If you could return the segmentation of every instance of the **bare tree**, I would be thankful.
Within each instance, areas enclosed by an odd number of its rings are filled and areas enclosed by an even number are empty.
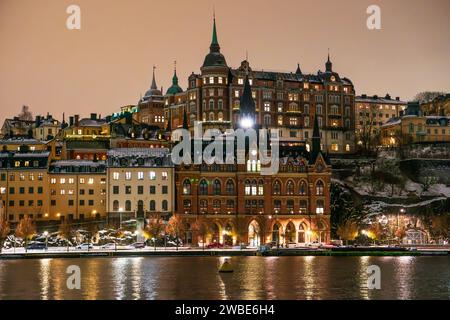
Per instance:
[[[18,118],[21,120],[28,121],[32,121],[33,119],[33,114],[30,112],[29,107],[29,106],[23,105],[22,108],[21,112],[19,113]]]
[[[205,249],[205,244],[207,235],[210,233],[210,228],[206,219],[202,218],[203,217],[198,217],[195,222],[194,225],[194,230],[196,233],[198,238],[199,236],[202,240],[203,250]]]
[[[418,101],[422,103],[431,101],[437,97],[441,95],[445,95],[446,94],[445,92],[431,91],[424,91],[426,92],[421,92],[416,94],[414,98],[415,101]]]
[[[1,254],[4,242],[9,234],[10,230],[9,224],[6,220],[0,219],[0,252]]]
[[[21,219],[16,229],[15,234],[16,236],[21,238],[24,240],[25,244],[25,252],[27,252],[27,248],[28,242],[32,236],[36,233],[36,229],[34,224],[32,220],[27,216],[26,216],[22,219]]]
[[[67,251],[69,251],[69,246],[71,243],[72,229],[73,229],[71,224],[64,220],[60,225],[59,229],[59,233],[60,237],[67,241]]]

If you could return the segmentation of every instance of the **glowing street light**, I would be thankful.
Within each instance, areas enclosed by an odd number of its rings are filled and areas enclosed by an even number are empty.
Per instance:
[[[246,118],[248,117],[241,119],[240,123],[242,128],[247,129],[253,127],[253,125],[254,123],[252,118]]]

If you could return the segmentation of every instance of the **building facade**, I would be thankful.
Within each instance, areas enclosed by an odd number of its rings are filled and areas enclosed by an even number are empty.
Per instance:
[[[170,216],[173,212],[174,190],[173,191],[174,175],[174,167],[171,162],[170,156],[167,149],[138,149],[130,148],[128,149],[111,149],[108,153],[107,182],[108,186],[107,195],[108,193],[107,205],[108,220],[116,220],[144,218],[156,214],[166,217]]]
[[[48,171],[49,201],[48,218],[51,220],[81,221],[91,219],[95,219],[99,220],[106,215],[106,164],[102,162],[67,160],[50,163]]]
[[[355,123],[354,119],[355,107],[355,93],[353,83],[333,70],[332,63],[329,56],[325,64],[325,71],[320,71],[316,74],[307,74],[302,72],[299,65],[293,72],[274,72],[252,69],[248,61],[244,60],[238,68],[229,67],[219,45],[215,21],[214,22],[212,39],[209,52],[206,56],[198,74],[193,73],[188,77],[188,88],[184,92],[178,85],[178,79],[175,71],[172,85],[165,94],[156,88],[154,81],[149,91],[139,104],[141,110],[136,113],[137,118],[144,119],[148,112],[143,102],[153,96],[156,104],[151,112],[159,111],[162,104],[164,108],[164,119],[167,127],[173,130],[183,126],[183,114],[187,113],[187,125],[192,131],[195,121],[202,122],[203,129],[217,128],[223,131],[229,128],[237,128],[240,110],[240,99],[243,93],[245,76],[248,76],[252,89],[252,94],[256,107],[255,119],[258,124],[265,127],[278,130],[280,138],[285,141],[305,141],[309,149],[311,145],[314,115],[317,115],[322,137],[322,150],[331,153],[352,153],[355,149]]]

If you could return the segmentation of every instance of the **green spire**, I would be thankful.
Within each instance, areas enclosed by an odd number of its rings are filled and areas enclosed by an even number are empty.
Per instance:
[[[213,29],[212,40],[211,45],[218,45],[217,33],[216,28],[215,16],[214,15],[213,24]]]

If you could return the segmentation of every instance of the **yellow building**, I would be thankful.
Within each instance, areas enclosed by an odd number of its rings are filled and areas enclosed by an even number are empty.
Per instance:
[[[14,138],[12,139],[0,140],[0,150],[4,152],[6,151],[10,152],[14,152],[22,150],[34,152],[35,151],[47,151],[47,145],[45,142],[34,139]]]
[[[50,153],[45,151],[42,152],[36,151],[34,152],[4,152],[0,153],[0,195],[3,202],[4,209],[4,213],[8,220],[15,223],[27,215],[32,218],[39,220],[48,218],[48,182],[47,167]]]
[[[51,220],[75,220],[98,219],[105,217],[106,209],[106,166],[104,162],[81,161],[66,160],[68,161],[58,161],[50,164],[48,176],[49,186],[49,213]]]
[[[445,94],[447,95],[442,95],[437,97],[431,101],[429,102],[423,103],[419,106],[422,111],[423,115],[428,116],[432,115],[437,116],[450,116],[450,94]]]
[[[355,100],[356,104],[355,113],[355,122],[357,142],[358,145],[362,145],[379,133],[382,125],[386,123],[389,119],[399,117],[404,110],[406,109],[407,103],[403,101],[402,102],[398,96],[394,99],[388,94],[384,97],[380,97],[376,95],[370,97],[364,94],[360,96],[357,96]]]
[[[420,142],[427,142],[431,143],[440,142],[450,142],[450,116],[427,116],[407,115],[400,118],[395,118],[390,121],[381,127],[381,140],[383,146],[396,146]]]

